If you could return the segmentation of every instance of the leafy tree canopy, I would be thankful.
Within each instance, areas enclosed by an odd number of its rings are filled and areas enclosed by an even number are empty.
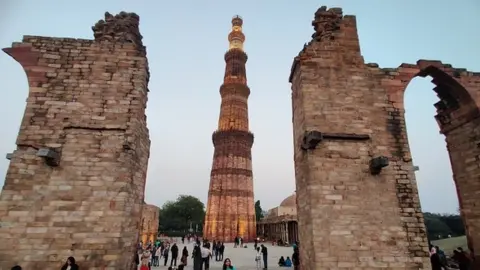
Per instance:
[[[260,200],[257,200],[255,203],[255,210],[256,220],[257,222],[261,220],[264,216],[262,208],[260,204]]]
[[[197,225],[200,232],[201,231],[205,215],[205,206],[198,198],[188,195],[180,195],[176,201],[167,201],[162,207],[160,213],[159,230],[162,232],[187,232],[190,228],[191,223],[194,230]]]
[[[465,235],[465,228],[462,220],[460,215],[446,214],[441,214],[425,212],[424,214],[425,224],[427,231],[428,237],[430,240],[434,240],[446,238],[450,235],[452,237]]]

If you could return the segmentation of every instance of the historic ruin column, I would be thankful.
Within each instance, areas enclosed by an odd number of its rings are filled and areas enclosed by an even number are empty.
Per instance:
[[[82,269],[131,269],[133,254],[138,238],[150,144],[145,114],[149,75],[146,53],[139,30],[139,18],[136,14],[123,12],[115,16],[108,13],[93,28],[95,40],[24,36],[23,41],[3,50],[21,64],[25,71],[29,82],[29,91],[25,112],[7,173],[4,187],[0,196],[0,269],[9,269],[15,264],[20,264],[24,269],[35,270],[59,269],[68,256],[74,256]]]
[[[315,31],[310,42],[306,44],[294,61],[291,72],[294,140],[294,151],[301,264],[301,270],[332,269],[421,269],[430,269],[427,242],[416,186],[415,178],[407,178],[404,174],[410,170],[413,175],[413,165],[404,163],[394,153],[391,123],[392,116],[386,88],[381,86],[381,80],[365,63],[361,55],[355,16],[343,16],[342,9],[321,7],[316,13],[312,23]]]
[[[213,161],[203,236],[208,239],[228,242],[233,241],[236,236],[240,236],[246,241],[251,241],[256,238],[256,224],[253,187],[251,151],[254,138],[249,130],[248,115],[248,99],[250,92],[247,82],[245,65],[247,60],[247,56],[243,49],[245,37],[242,31],[243,20],[236,15],[232,20],[232,30],[228,37],[231,46],[225,55],[226,67],[225,71],[224,82],[220,89],[222,100],[218,128],[211,136],[215,147]]]

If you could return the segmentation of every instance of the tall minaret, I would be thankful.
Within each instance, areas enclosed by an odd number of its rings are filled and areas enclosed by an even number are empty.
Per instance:
[[[248,99],[250,92],[247,82],[245,65],[247,60],[247,56],[243,49],[245,37],[242,31],[243,19],[236,15],[232,20],[232,30],[228,36],[229,48],[225,55],[226,66],[223,84],[220,88],[221,102],[220,115],[217,129],[211,137],[215,146],[204,228],[204,238],[211,240],[218,240],[228,242],[233,241],[236,236],[242,237],[245,241],[250,241],[256,238],[256,226],[253,185],[251,149],[254,139],[253,134],[249,131],[248,116]]]

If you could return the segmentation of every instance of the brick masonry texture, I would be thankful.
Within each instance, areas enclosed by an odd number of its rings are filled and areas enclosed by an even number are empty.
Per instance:
[[[445,135],[460,203],[462,216],[466,224],[470,249],[480,251],[480,205],[477,200],[480,189],[479,175],[480,143],[479,113],[480,95],[480,74],[454,68],[439,61],[420,60],[415,64],[405,64],[393,69],[379,68],[377,64],[366,64],[361,56],[355,16],[343,16],[341,9],[321,7],[316,13],[312,24],[315,30],[312,41],[306,44],[294,61],[291,75],[294,136],[294,151],[301,260],[302,270],[325,269],[430,269],[426,235],[406,132],[404,113],[404,92],[411,79],[417,76],[431,76],[440,101],[434,105],[438,110],[436,117],[441,133]],[[304,135],[306,131],[319,131],[324,133],[363,134],[369,135],[370,139],[364,141],[324,139],[312,150],[302,150]],[[369,170],[370,159],[379,156],[389,157],[390,163],[377,175],[372,175]],[[477,264],[480,260],[477,253],[476,258]],[[480,269],[479,264],[473,269]]]
[[[218,240],[228,242],[232,242],[236,236],[240,236],[246,241],[251,241],[256,238],[256,225],[254,201],[252,165],[251,149],[254,139],[253,134],[249,132],[248,113],[248,99],[250,91],[247,85],[246,70],[245,66],[247,59],[247,55],[241,48],[231,48],[225,55],[226,64],[224,82],[220,89],[220,93],[222,98],[218,128],[213,134],[212,138],[215,149],[214,154],[203,235],[210,240]],[[235,17],[232,21],[233,30],[229,35],[229,41],[237,40],[242,43],[246,38],[241,31],[235,31],[234,27],[241,27],[243,22],[239,17]]]
[[[154,205],[144,204],[142,214],[140,234],[141,236],[141,241],[145,244],[149,242],[154,242],[157,238],[159,226],[159,220],[160,208]]]
[[[136,14],[123,12],[118,15],[105,14],[105,20],[99,21],[93,28],[95,40],[25,36],[21,42],[3,50],[23,66],[28,79],[29,89],[26,108],[16,143],[17,147],[10,162],[0,200],[0,270],[6,270],[18,263],[25,269],[34,270],[59,269],[68,256],[74,256],[82,269],[132,269],[133,252],[139,236],[150,143],[145,114],[147,98],[149,74],[145,48],[138,30],[139,18]],[[61,155],[59,166],[48,166],[44,159],[36,155],[39,148],[51,148]]]

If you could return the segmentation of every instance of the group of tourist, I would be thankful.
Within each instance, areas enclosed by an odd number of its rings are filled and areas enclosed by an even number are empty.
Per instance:
[[[139,246],[139,252],[135,254],[134,259],[137,266],[140,266],[140,270],[151,270],[151,266],[160,266],[160,260],[163,256],[164,267],[168,264],[170,255],[171,255],[170,264],[168,269],[174,269],[183,270],[188,263],[189,252],[186,246],[183,248],[180,262],[177,268],[177,261],[179,253],[179,249],[176,243],[170,244],[169,241],[158,241],[154,243],[149,242],[144,246],[140,241]],[[215,253],[215,261],[222,261],[223,259],[225,247],[223,242],[215,242],[211,243],[205,239],[202,245],[199,238],[195,236],[195,244],[192,252],[193,266],[194,270],[208,270],[210,266],[210,259],[212,259]],[[228,270],[235,269],[230,259],[226,258],[223,263],[223,269]],[[186,237],[182,237],[182,242],[184,243]]]
[[[179,249],[176,243],[173,243],[171,246],[169,241],[162,242],[158,241],[154,244],[148,243],[145,248],[140,251],[139,254],[135,254],[135,261],[137,266],[141,263],[140,270],[150,270],[152,266],[160,266],[160,260],[163,256],[163,265],[167,266],[170,257],[170,267],[177,266],[178,257],[179,253]],[[187,264],[188,253],[187,246],[183,248],[178,269],[183,269]],[[140,254],[141,260],[138,259]],[[169,256],[171,253],[171,257]]]
[[[430,258],[432,270],[455,269],[464,270],[472,270],[471,266],[473,259],[471,255],[466,252],[460,247],[453,251],[453,256],[451,256],[451,260],[449,261],[444,251],[439,248],[438,246],[434,246],[430,244]]]

